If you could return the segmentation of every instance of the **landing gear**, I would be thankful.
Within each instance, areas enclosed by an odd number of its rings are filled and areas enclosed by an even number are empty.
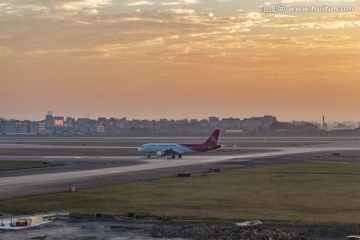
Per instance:
[[[150,152],[148,155],[148,158],[150,158]]]
[[[180,158],[182,158],[182,155],[180,154],[177,156]]]
[[[172,155],[172,159],[175,159],[177,157],[174,155]]]

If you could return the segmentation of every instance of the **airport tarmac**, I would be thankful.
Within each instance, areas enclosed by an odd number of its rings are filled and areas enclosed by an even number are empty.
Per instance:
[[[145,156],[35,156],[1,156],[0,161],[41,161],[45,162],[50,161],[63,162],[61,166],[22,170],[5,171],[1,172],[0,183],[0,199],[4,199],[46,193],[67,191],[72,186],[76,186],[78,189],[127,182],[163,177],[174,176],[178,173],[187,173],[202,172],[206,171],[210,168],[219,168],[223,169],[254,164],[273,164],[279,161],[287,163],[298,162],[304,161],[301,157],[294,161],[294,156],[318,153],[328,153],[344,151],[360,151],[360,141],[343,141],[333,143],[303,147],[271,148],[252,148],[250,152],[226,154],[227,153],[219,153],[199,155],[185,155],[182,159],[160,158],[153,158],[149,159]],[[309,159],[314,162],[319,161],[324,162],[323,160]],[[305,161],[309,161],[307,156]],[[288,158],[285,156],[293,156]]]

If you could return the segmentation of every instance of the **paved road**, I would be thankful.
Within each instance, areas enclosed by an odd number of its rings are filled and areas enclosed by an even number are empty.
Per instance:
[[[0,149],[20,149],[18,148],[25,149],[95,149],[93,148],[100,149],[136,149],[140,146],[135,147],[127,146],[82,146],[76,145],[72,146],[60,145],[55,145],[35,144],[31,144],[25,143],[25,144],[5,143],[0,143]]]
[[[329,144],[304,147],[279,148],[278,151],[244,154],[222,155],[205,155],[185,156],[184,158],[175,160],[167,159],[151,159],[149,160],[137,157],[93,157],[99,161],[112,159],[120,162],[123,161],[129,163],[123,166],[110,167],[82,170],[58,172],[54,172],[44,173],[26,174],[19,176],[0,176],[0,198],[5,198],[57,191],[65,191],[73,184],[86,187],[110,184],[111,179],[115,182],[135,181],[138,179],[144,179],[165,176],[171,172],[190,171],[194,172],[204,168],[202,167],[227,162],[235,162],[239,165],[243,162],[249,162],[263,158],[268,158],[289,155],[320,152],[328,152],[353,151],[360,150],[360,142],[340,142]],[[63,158],[78,160],[78,156],[74,157],[68,156]]]

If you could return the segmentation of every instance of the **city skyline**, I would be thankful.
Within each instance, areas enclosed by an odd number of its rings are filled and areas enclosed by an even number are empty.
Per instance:
[[[186,120],[190,122],[191,120],[202,121],[204,120],[209,121],[210,118],[215,118],[221,121],[221,120],[236,119],[241,120],[255,118],[260,118],[268,116],[275,117],[278,121],[283,122],[301,122],[316,123],[320,124],[325,123],[343,123],[348,122],[356,123],[360,124],[360,120],[340,120],[342,121],[327,119],[325,115],[322,115],[321,118],[314,120],[297,119],[285,120],[281,119],[277,116],[273,114],[269,114],[253,115],[239,117],[237,116],[228,116],[222,117],[217,115],[213,115],[200,118],[191,117],[169,118],[164,117],[162,118],[130,118],[126,116],[113,116],[115,115],[107,116],[93,116],[89,115],[83,116],[79,116],[79,117],[67,114],[53,113],[53,111],[47,111],[43,116],[35,119],[27,118],[20,118],[16,117],[12,118],[8,118],[0,115],[0,120],[4,120],[7,121],[11,120],[20,121],[29,121],[40,122],[45,120],[47,115],[52,116],[58,118],[63,118],[64,121],[69,118],[69,119],[80,120],[85,119],[98,121],[100,119],[110,120],[111,119],[117,120],[134,121],[159,121],[163,120],[170,121],[182,121]]]
[[[354,135],[360,130],[360,122],[337,122],[325,121],[324,117],[322,123],[301,121],[283,122],[278,120],[276,116],[268,115],[253,117],[241,118],[219,118],[214,116],[203,119],[180,119],[182,120],[166,119],[155,120],[147,119],[141,119],[113,118],[98,117],[97,119],[85,118],[77,118],[54,115],[49,111],[43,120],[37,121],[10,119],[4,119],[0,118],[0,135],[20,135],[18,134],[46,136],[44,135],[72,135],[76,136],[83,135],[129,135],[133,134],[137,135],[160,134],[174,134],[179,133],[198,134],[202,132],[207,132],[209,128],[216,129],[220,129],[231,134],[259,135],[280,135],[282,136],[295,134],[300,135],[305,134],[313,134],[323,135],[337,133],[337,134]]]
[[[312,119],[300,118],[291,118],[287,119],[282,117],[275,114],[267,113],[253,114],[247,115],[239,113],[240,114],[236,114],[236,112],[221,116],[216,114],[211,115],[211,112],[208,116],[206,114],[194,116],[187,115],[181,116],[177,115],[173,117],[168,116],[166,113],[160,116],[156,117],[149,117],[143,116],[139,114],[135,116],[128,116],[121,114],[121,110],[119,114],[111,114],[111,112],[103,115],[97,115],[96,113],[90,114],[83,111],[84,114],[80,114],[76,110],[74,114],[63,112],[54,112],[56,116],[72,117],[76,119],[80,118],[84,118],[95,119],[103,117],[108,118],[125,118],[135,120],[156,120],[166,119],[170,120],[197,119],[197,120],[206,119],[209,117],[214,116],[220,118],[240,118],[240,119],[252,117],[268,115],[272,115],[277,116],[279,120],[287,122],[296,121],[318,122],[322,122],[323,115],[325,116],[327,121],[338,122],[344,122],[348,121],[359,122],[360,118],[358,119],[342,119],[330,118],[326,115],[319,114],[317,118]],[[12,114],[6,115],[4,114],[0,115],[0,118],[7,119],[26,120],[37,121],[41,121],[44,117],[46,111],[36,111],[36,114],[28,114],[28,112],[24,112],[23,114]]]
[[[175,119],[190,118],[203,119],[214,115],[221,118],[234,117],[241,118],[271,114],[283,121],[301,120],[321,122],[323,114],[330,121],[360,121],[360,115],[357,106],[360,101],[360,32],[355,30],[360,27],[359,1],[354,0],[344,1],[277,0],[269,3],[286,7],[286,11],[269,13],[264,10],[265,1],[201,0],[150,0],[144,1],[88,0],[16,1],[4,0],[0,4],[0,117],[36,120],[41,119],[48,110],[54,110],[55,115],[82,117],[127,117],[131,119]],[[331,12],[290,12],[289,6],[319,5],[353,7],[353,11]]]

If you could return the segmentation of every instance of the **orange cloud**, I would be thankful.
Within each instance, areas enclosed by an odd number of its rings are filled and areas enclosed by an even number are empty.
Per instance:
[[[341,117],[360,118],[360,114],[352,110],[354,102],[360,102],[358,93],[360,70],[360,34],[352,30],[358,27],[359,14],[303,17],[265,14],[253,11],[234,12],[235,16],[218,16],[207,11],[202,12],[188,6],[195,6],[197,1],[180,1],[180,6],[170,4],[171,9],[158,9],[106,14],[101,10],[114,3],[111,1],[39,1],[19,5],[0,3],[0,97],[0,107],[5,113],[18,112],[43,114],[48,109],[62,109],[70,114],[112,115],[115,107],[118,115],[141,118],[174,117],[204,117],[211,115],[244,117],[259,114],[279,114],[284,118],[310,119],[327,112],[334,114],[341,108],[343,112]],[[156,1],[155,5],[165,7],[163,1]],[[176,105],[176,112],[168,112]]]

